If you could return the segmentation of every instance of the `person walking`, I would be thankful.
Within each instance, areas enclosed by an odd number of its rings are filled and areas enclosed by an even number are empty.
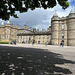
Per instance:
[[[47,46],[47,42],[45,42],[45,46]]]
[[[15,46],[16,44],[16,39],[15,41]]]
[[[64,41],[62,41],[62,48],[64,45]]]

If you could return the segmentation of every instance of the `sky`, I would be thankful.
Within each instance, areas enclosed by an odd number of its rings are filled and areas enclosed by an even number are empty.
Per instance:
[[[51,26],[51,19],[55,11],[56,11],[59,17],[64,17],[68,16],[72,8],[75,9],[74,5],[75,7],[75,0],[68,0],[68,1],[70,5],[67,9],[63,10],[65,9],[61,9],[63,8],[58,4],[52,8],[45,9],[41,8],[36,8],[36,9],[32,11],[33,10],[28,10],[28,12],[22,13],[17,12],[19,11],[14,12],[18,15],[19,18],[10,17],[9,22],[10,20],[11,24],[14,24],[14,26],[17,26],[17,24],[20,25],[20,28],[23,28],[24,25],[28,25],[28,27],[32,27],[40,30],[45,29],[46,31],[48,27]],[[0,18],[0,25],[2,21],[3,22],[4,22],[5,25],[7,21],[1,20]]]

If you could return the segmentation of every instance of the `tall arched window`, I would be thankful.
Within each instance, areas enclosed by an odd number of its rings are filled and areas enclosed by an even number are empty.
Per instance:
[[[7,34],[7,38],[8,40],[8,36]]]

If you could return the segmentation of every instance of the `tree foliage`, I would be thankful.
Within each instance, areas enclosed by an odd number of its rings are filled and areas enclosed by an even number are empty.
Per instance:
[[[20,13],[27,12],[28,9],[34,10],[35,8],[39,8],[43,7],[45,9],[49,8],[53,8],[56,4],[56,0],[0,0],[0,18],[4,20],[8,20],[10,17],[11,16],[16,17],[14,18],[18,18],[17,14],[15,14],[15,11],[20,11]],[[57,0],[60,5],[61,5],[63,9],[67,8],[69,6],[69,2],[68,4],[67,0]]]

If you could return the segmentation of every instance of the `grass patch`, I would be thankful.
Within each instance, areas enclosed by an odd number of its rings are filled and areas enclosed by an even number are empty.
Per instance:
[[[9,44],[9,42],[5,41],[0,41],[0,44]]]

